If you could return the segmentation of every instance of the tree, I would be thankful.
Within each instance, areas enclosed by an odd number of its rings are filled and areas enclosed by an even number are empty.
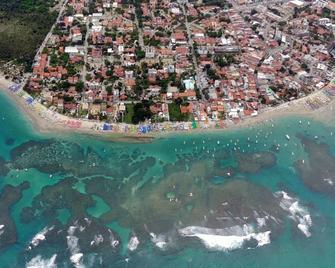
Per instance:
[[[90,81],[92,79],[92,75],[90,74],[86,74],[85,78],[86,78],[87,81]]]
[[[148,101],[143,101],[143,102],[135,104],[134,107],[134,114],[132,118],[132,122],[133,124],[137,124],[151,118],[153,114],[152,113],[150,109],[150,104],[152,104]]]
[[[108,86],[107,85],[106,90],[108,93],[108,94],[112,94],[113,90],[113,87],[112,86]]]
[[[137,60],[141,60],[141,59],[145,58],[145,52],[144,51],[139,49],[140,50],[136,50],[136,56]]]
[[[217,75],[215,70],[211,68],[207,69],[207,74],[210,79],[214,80],[219,79],[218,75]]]
[[[75,86],[77,92],[82,92],[85,86],[84,82],[82,81],[78,81]]]

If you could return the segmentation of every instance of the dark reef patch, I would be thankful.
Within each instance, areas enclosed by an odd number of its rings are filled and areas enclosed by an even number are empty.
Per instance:
[[[327,144],[319,143],[312,139],[302,135],[299,135],[298,137],[303,145],[305,151],[308,155],[308,161],[304,160],[300,160],[295,163],[294,166],[306,186],[313,191],[322,193],[326,193],[335,197],[335,157],[331,153]]]
[[[130,156],[121,152],[111,152],[108,156],[103,158],[97,151],[90,147],[85,149],[76,143],[71,142],[59,141],[50,139],[41,141],[29,141],[15,148],[11,152],[11,167],[17,169],[35,168],[40,171],[48,174],[61,173],[71,174],[77,177],[102,176],[117,178],[131,177],[136,172],[141,176],[152,166],[156,163],[156,158],[145,156],[140,151]]]
[[[32,207],[27,207],[22,210],[21,215],[21,220],[26,223],[30,222],[38,217],[56,218],[57,214],[57,209],[61,209],[66,208],[70,211],[71,215],[71,219],[76,219],[84,217],[88,217],[86,210],[88,208],[94,206],[95,202],[91,196],[83,194],[73,189],[74,184],[78,181],[74,178],[65,178],[56,184],[51,186],[47,186],[43,188],[40,194],[35,197],[32,203]]]
[[[15,143],[15,139],[11,138],[7,138],[6,140],[5,138],[5,143],[7,146],[11,146]]]
[[[246,173],[256,173],[262,169],[264,168],[268,168],[275,165],[276,163],[276,157],[273,153],[269,152],[258,152],[256,153],[236,153],[236,160],[237,158],[239,172]]]
[[[0,222],[1,226],[0,231],[0,249],[6,248],[16,242],[17,238],[16,226],[10,214],[10,207],[19,201],[22,197],[22,192],[30,187],[29,182],[22,182],[19,186],[15,187],[10,185],[7,185],[4,187],[0,196]]]
[[[0,176],[6,176],[10,170],[7,166],[7,164],[6,160],[1,157],[0,158]]]

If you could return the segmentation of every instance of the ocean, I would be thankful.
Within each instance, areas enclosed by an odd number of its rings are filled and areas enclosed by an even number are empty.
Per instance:
[[[0,93],[0,267],[200,267],[275,267],[316,267],[323,268],[335,266],[335,126],[301,117],[290,117],[267,121],[253,127],[204,133],[179,133],[160,137],[149,143],[129,143],[103,140],[95,137],[76,134],[39,134],[6,96]]]

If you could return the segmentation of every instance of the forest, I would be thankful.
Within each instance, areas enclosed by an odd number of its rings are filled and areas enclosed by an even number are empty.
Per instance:
[[[57,15],[56,11],[51,11],[56,1],[52,0],[8,0],[4,1],[0,1],[0,59],[5,61],[14,60],[25,65],[27,69],[30,68],[36,51],[39,46],[50,29]]]

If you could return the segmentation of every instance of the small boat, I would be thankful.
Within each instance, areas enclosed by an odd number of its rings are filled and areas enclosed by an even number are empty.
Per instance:
[[[290,140],[290,137],[287,133],[285,136],[287,139],[288,140]]]

